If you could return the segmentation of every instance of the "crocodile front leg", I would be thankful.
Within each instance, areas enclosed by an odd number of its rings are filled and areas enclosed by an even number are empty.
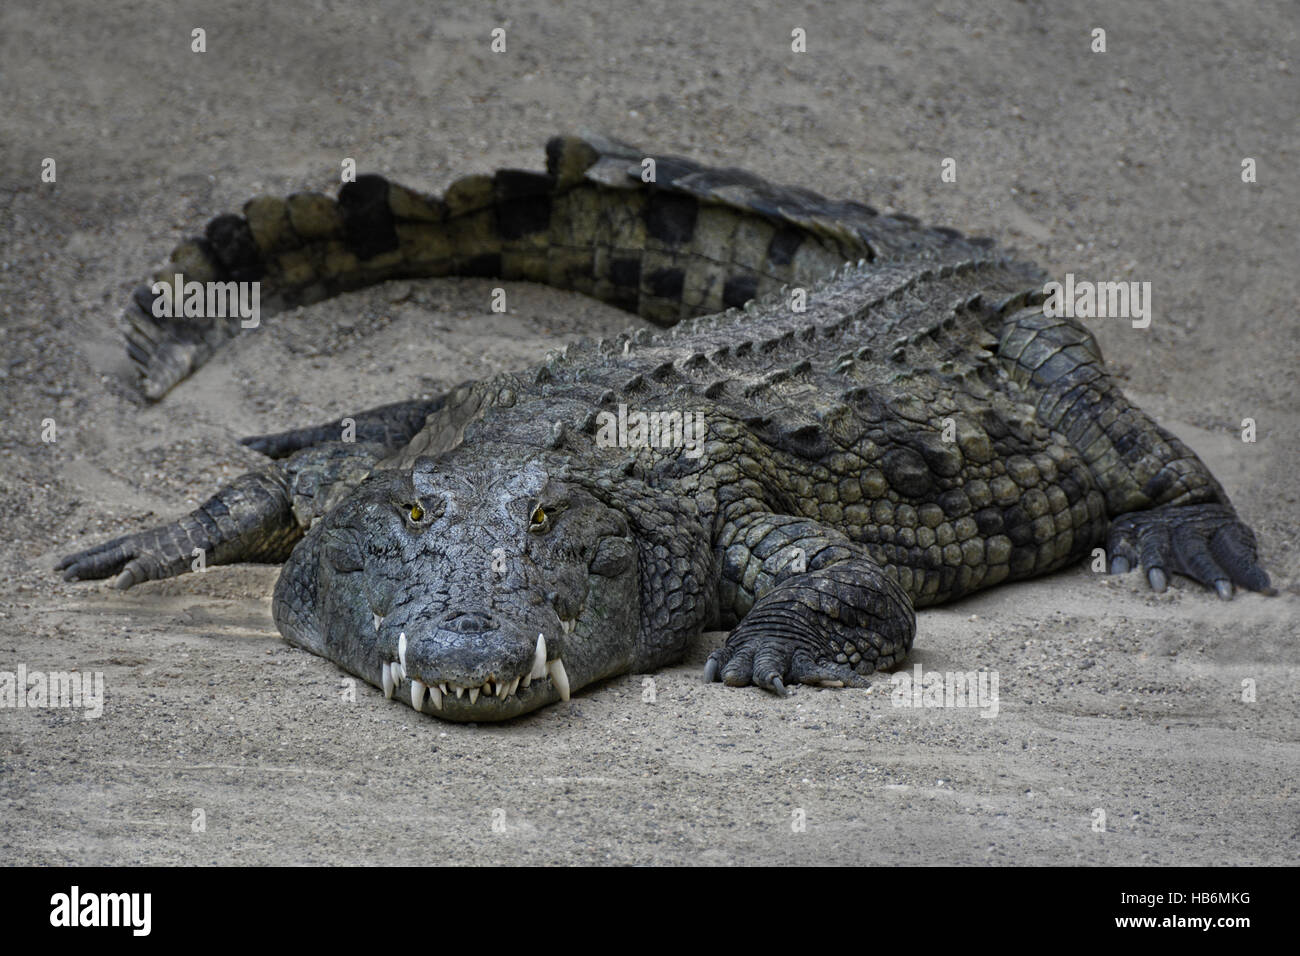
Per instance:
[[[282,563],[313,521],[365,478],[386,450],[382,445],[335,442],[298,451],[285,462],[242,475],[188,515],[165,525],[121,537],[62,558],[56,566],[66,580],[100,579],[116,575],[113,586],[123,590],[144,581],[166,579],[195,569],[201,557],[203,566],[249,562]]]
[[[135,534],[125,535],[92,548],[63,557],[56,566],[66,580],[91,580],[117,575],[112,586],[123,590],[141,582],[176,576],[192,569],[201,558],[204,566],[249,561],[282,562],[303,532],[295,521],[285,478],[281,468],[273,467],[263,472],[248,472],[220,490],[196,510],[173,522]]]
[[[910,649],[916,629],[912,603],[894,578],[870,557],[865,548],[835,530],[811,519],[755,512],[725,525],[720,545],[724,612],[743,618],[722,647],[711,654],[706,665],[706,679],[738,686],[753,684],[783,695],[789,682],[835,686],[867,686],[866,674],[901,662]]]
[[[172,577],[191,570],[202,550],[204,566],[245,562],[282,563],[315,519],[333,507],[384,458],[406,445],[423,426],[426,417],[444,406],[446,395],[431,399],[397,402],[350,415],[352,434],[348,436],[344,417],[328,424],[242,439],[241,443],[282,462],[241,476],[187,516],[160,527],[121,537],[63,558],[56,566],[67,580],[91,580],[117,575],[114,586],[123,589],[144,581]]]

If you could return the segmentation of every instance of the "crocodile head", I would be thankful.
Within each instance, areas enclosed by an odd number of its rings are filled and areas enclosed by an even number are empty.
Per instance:
[[[640,619],[638,552],[626,516],[569,475],[564,459],[535,448],[475,443],[434,458],[418,458],[410,468],[374,474],[308,533],[288,562],[275,591],[276,622],[287,639],[329,659],[416,708],[454,721],[505,720],[561,699],[586,684],[629,669],[635,657]]]

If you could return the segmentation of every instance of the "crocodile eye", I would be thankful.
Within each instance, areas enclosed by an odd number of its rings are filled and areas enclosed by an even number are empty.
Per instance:
[[[412,504],[410,511],[410,517],[413,522],[418,522],[424,517],[424,510],[417,504]]]
[[[550,517],[540,505],[535,508],[530,517],[530,523],[529,530],[535,533],[545,531],[549,527]]]

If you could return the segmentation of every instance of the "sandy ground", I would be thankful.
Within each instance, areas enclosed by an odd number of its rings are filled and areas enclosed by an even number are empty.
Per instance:
[[[8,863],[1295,863],[1300,856],[1297,543],[1298,123],[1297,7],[1288,0],[1263,0],[1220,14],[1208,3],[1042,3],[889,2],[806,5],[636,2],[210,4],[52,1],[0,11],[0,311],[0,528],[0,669],[102,671],[108,700],[98,721],[71,710],[0,710],[0,861]],[[791,700],[701,682],[702,661],[722,635],[709,635],[681,667],[618,679],[507,726],[452,726],[414,713],[363,684],[348,702],[339,670],[280,641],[268,614],[275,567],[226,567],[117,594],[101,584],[64,584],[50,569],[60,554],[182,514],[257,460],[236,438],[318,421],[534,360],[564,338],[625,327],[628,317],[568,294],[511,285],[509,315],[487,315],[490,282],[454,281],[391,284],[267,321],[154,407],[135,398],[118,319],[126,295],[183,235],[256,193],[333,188],[342,156],[427,190],[500,165],[538,169],[549,134],[583,127],[998,238],[1064,275],[1152,282],[1156,317],[1145,331],[1113,319],[1092,324],[1130,394],[1204,455],[1256,532],[1280,595],[1220,603],[1183,579],[1157,597],[1134,575],[1110,581],[1082,567],[921,613],[913,660],[932,670],[996,669],[1000,677],[1000,713],[893,708],[886,677],[869,692],[801,689]],[[507,53],[489,53],[489,30],[507,28]],[[57,159],[57,185],[38,181],[43,157]],[[809,53],[790,52],[792,28],[807,29]],[[1108,53],[1088,51],[1095,26],[1107,29]],[[193,27],[207,29],[207,54],[189,51]],[[1242,157],[1257,159],[1258,183],[1240,181]],[[940,182],[942,158],[957,159],[957,183]],[[1239,440],[1244,417],[1257,421],[1258,441]],[[58,441],[40,440],[52,417]]]

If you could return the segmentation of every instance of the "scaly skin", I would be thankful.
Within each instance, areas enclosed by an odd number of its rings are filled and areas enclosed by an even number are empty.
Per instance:
[[[462,385],[431,403],[401,403],[357,415],[357,443],[339,442],[341,422],[246,441],[282,461],[242,478],[180,522],[63,559],[68,578],[118,576],[119,587],[186,571],[191,547],[210,549],[208,562],[288,559],[272,603],[283,636],[427,712],[452,720],[499,720],[530,711],[613,674],[651,670],[677,660],[704,627],[733,629],[705,669],[709,679],[785,692],[792,682],[861,686],[872,671],[900,664],[913,644],[916,609],[1065,566],[1106,543],[1115,573],[1142,564],[1156,590],[1180,572],[1230,598],[1234,585],[1267,591],[1252,535],[1201,461],[1124,398],[1083,325],[1042,315],[1041,273],[957,234],[677,159],[659,159],[657,184],[641,184],[638,152],[616,144],[569,139],[548,144],[548,175],[472,176],[435,201],[372,178],[342,208],[326,240],[304,225],[269,233],[266,221],[298,223],[295,201],[256,200],[244,228],[226,219],[210,246],[184,245],[177,259],[211,255],[209,274],[260,274],[283,301],[302,301],[367,280],[455,271],[529,278],[585,291],[675,327],[574,345],[535,368]],[[154,396],[188,373],[230,330],[156,321],[134,314],[131,348]],[[607,420],[621,407],[704,422],[697,447],[611,446]],[[792,282],[809,286],[805,311],[779,286]],[[858,261],[827,274],[827,264],[849,256]],[[757,302],[710,315],[758,292]]]

